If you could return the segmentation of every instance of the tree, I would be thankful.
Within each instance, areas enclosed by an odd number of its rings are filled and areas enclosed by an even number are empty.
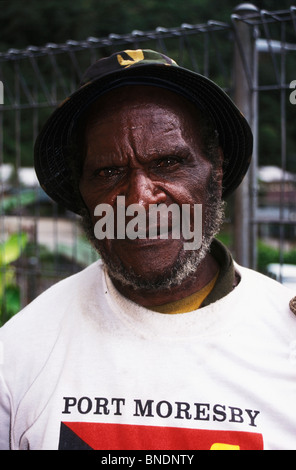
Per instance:
[[[82,40],[90,36],[104,37],[111,33],[126,34],[136,29],[145,31],[154,29],[158,26],[169,27],[176,27],[185,22],[193,24],[203,23],[211,19],[229,22],[235,7],[241,2],[234,0],[225,0],[221,2],[214,2],[210,0],[188,0],[184,1],[176,0],[127,0],[123,2],[119,0],[26,0],[0,0],[0,50],[5,51],[10,48],[24,48],[29,45],[41,46],[49,42],[62,43],[69,39]],[[271,10],[279,10],[278,0],[258,0],[254,3],[260,8]],[[293,5],[293,1],[281,0],[280,9],[286,9]]]

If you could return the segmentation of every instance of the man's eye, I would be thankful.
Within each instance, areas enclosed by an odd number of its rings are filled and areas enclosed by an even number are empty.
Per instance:
[[[170,167],[180,162],[180,158],[172,156],[168,156],[168,157],[163,158],[157,161],[157,162],[156,166],[161,168],[165,168]]]
[[[111,178],[111,177],[119,175],[121,173],[119,168],[109,167],[105,168],[99,169],[95,172],[96,176],[98,176],[106,178]]]

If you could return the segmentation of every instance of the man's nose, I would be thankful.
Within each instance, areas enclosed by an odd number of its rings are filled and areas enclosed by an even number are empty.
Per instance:
[[[158,204],[166,202],[166,194],[157,182],[150,179],[146,172],[141,169],[132,169],[125,195],[126,205],[137,204],[143,206],[147,210],[150,204]]]

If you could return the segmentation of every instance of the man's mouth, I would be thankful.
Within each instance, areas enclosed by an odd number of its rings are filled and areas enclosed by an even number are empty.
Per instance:
[[[173,237],[172,228],[165,230],[161,227],[157,226],[158,227],[148,227],[145,233],[139,234],[139,236],[132,237],[126,237],[123,239],[114,238],[118,242],[125,242],[134,246],[136,245],[139,246],[151,245],[158,244],[164,242],[168,242],[172,241]]]

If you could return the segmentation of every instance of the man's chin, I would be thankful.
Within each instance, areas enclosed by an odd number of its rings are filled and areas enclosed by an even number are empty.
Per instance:
[[[141,264],[137,263],[135,269],[132,264],[122,260],[117,256],[115,261],[101,246],[100,253],[110,278],[117,284],[137,290],[152,291],[157,291],[169,289],[173,287],[181,285],[184,281],[195,273],[199,265],[206,255],[209,249],[211,240],[205,240],[200,249],[196,250],[180,250],[174,260],[169,260],[160,256],[159,255],[157,260],[145,257],[145,261],[141,256]]]
[[[163,239],[141,239],[127,240],[114,240],[109,244],[107,254],[104,258],[107,263],[111,260],[119,266],[123,266],[126,278],[130,272],[132,275],[133,279],[141,279],[142,282],[147,283],[155,282],[157,284],[169,275],[179,258],[184,245],[181,240]]]

